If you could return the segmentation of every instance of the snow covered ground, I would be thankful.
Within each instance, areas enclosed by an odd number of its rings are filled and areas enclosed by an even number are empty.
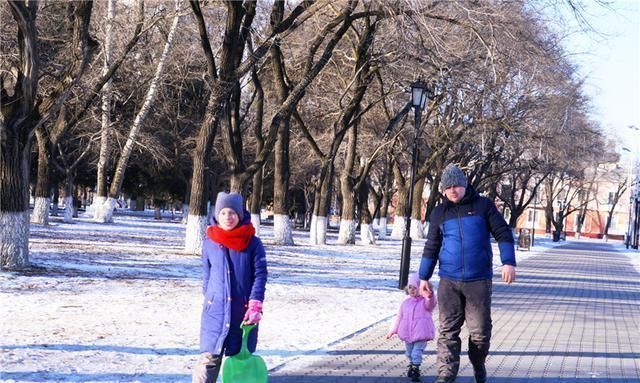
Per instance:
[[[30,242],[31,261],[36,267],[27,273],[0,273],[0,382],[189,382],[191,369],[197,358],[200,309],[201,305],[200,257],[183,254],[184,228],[178,216],[155,221],[151,216],[116,215],[114,224],[99,224],[82,217],[72,224],[66,224],[54,217],[48,227],[32,225]],[[379,241],[377,246],[335,246],[337,233],[329,233],[327,246],[309,245],[305,232],[295,232],[296,247],[277,247],[270,244],[270,227],[264,227],[261,235],[266,245],[270,273],[257,353],[263,356],[270,370],[290,362],[300,363],[306,355],[317,355],[326,347],[374,324],[392,317],[404,295],[397,287],[400,258],[400,240]],[[536,238],[535,251],[518,252],[519,261],[553,245],[547,240]],[[412,270],[416,270],[424,241],[414,241]],[[640,260],[637,254],[629,254],[640,270]]]

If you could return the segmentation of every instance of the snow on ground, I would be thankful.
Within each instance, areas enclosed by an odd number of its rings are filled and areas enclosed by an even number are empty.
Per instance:
[[[640,252],[636,249],[626,249],[624,245],[620,245],[619,247],[619,251],[624,252],[628,258],[629,260],[634,266],[637,272],[640,273]]]
[[[146,215],[116,214],[114,225],[94,223],[86,216],[69,225],[54,217],[50,226],[31,225],[30,260],[35,267],[27,273],[0,273],[0,382],[49,382],[66,381],[91,382],[189,382],[192,367],[197,359],[201,296],[201,269],[199,256],[183,254],[184,229],[179,216],[167,216],[159,222]],[[393,316],[405,295],[397,288],[400,259],[400,240],[379,241],[377,246],[336,246],[337,233],[329,233],[327,246],[308,245],[306,232],[295,231],[296,246],[287,247],[271,245],[271,227],[263,227],[262,232],[268,255],[269,278],[257,354],[262,355],[271,370],[286,363],[299,362],[306,356],[319,354],[327,346]],[[517,253],[520,261],[552,245],[548,240],[536,238],[536,250]],[[413,243],[412,271],[417,269],[424,241],[418,240]]]

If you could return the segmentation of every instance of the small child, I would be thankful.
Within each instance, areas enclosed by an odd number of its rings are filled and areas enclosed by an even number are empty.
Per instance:
[[[242,342],[241,323],[256,324],[260,321],[267,277],[267,264],[264,247],[260,239],[255,236],[255,230],[250,220],[250,214],[244,208],[242,195],[235,193],[220,192],[217,197],[215,207],[214,224],[207,228],[202,250],[204,303],[201,317],[200,336],[200,359],[193,372],[192,382],[196,383],[215,382],[220,370],[223,353],[229,356],[239,353]],[[257,344],[258,326],[251,331],[248,340],[248,350],[254,352]]]
[[[432,316],[433,311],[437,303],[436,295],[433,293],[426,298],[420,295],[419,290],[420,280],[418,274],[416,273],[410,275],[405,291],[409,295],[401,304],[397,315],[392,327],[386,337],[388,339],[397,334],[399,338],[405,342],[406,355],[410,363],[408,367],[407,375],[413,383],[421,381],[420,367],[422,360],[422,355],[428,341],[434,339],[435,335],[435,328]],[[428,282],[431,289],[432,289],[430,282]]]

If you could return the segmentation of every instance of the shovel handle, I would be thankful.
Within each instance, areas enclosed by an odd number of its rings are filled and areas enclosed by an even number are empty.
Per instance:
[[[239,353],[239,357],[243,359],[244,359],[251,355],[251,354],[248,350],[247,343],[248,345],[248,338],[251,331],[255,328],[257,324],[252,324],[248,325],[243,322],[240,326],[243,332],[241,349]]]

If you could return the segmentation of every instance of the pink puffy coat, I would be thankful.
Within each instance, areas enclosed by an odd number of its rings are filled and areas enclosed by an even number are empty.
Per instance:
[[[400,339],[406,342],[426,341],[434,339],[435,335],[435,326],[432,318],[432,314],[437,302],[435,291],[432,296],[428,298],[422,296],[416,297],[409,297],[404,300],[400,307],[391,331],[392,334],[397,334]]]

